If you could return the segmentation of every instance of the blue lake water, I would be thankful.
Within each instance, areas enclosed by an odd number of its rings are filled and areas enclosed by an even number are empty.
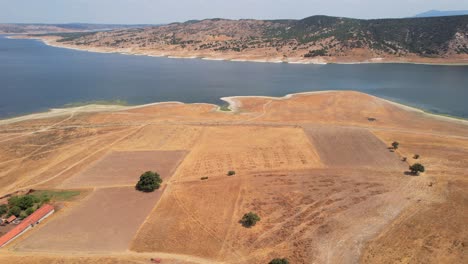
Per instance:
[[[439,66],[400,64],[318,65],[275,64],[267,63],[210,61],[195,59],[175,59],[115,54],[103,54],[50,47],[37,40],[8,39],[0,35],[0,119],[28,113],[43,111],[70,103],[103,100],[123,100],[131,104],[140,104],[163,101],[202,102],[221,104],[219,97],[238,95],[259,95],[280,96],[297,92],[327,90],[356,90],[424,109],[433,112],[468,118],[468,66]]]

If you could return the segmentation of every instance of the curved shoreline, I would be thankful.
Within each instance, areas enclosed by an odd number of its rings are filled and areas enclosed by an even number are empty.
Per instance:
[[[186,103],[178,101],[174,101],[156,102],[147,104],[123,106],[121,105],[106,105],[92,104],[75,107],[53,108],[46,112],[42,112],[30,114],[4,119],[0,119],[0,125],[6,125],[23,121],[56,117],[67,115],[72,115],[78,113],[114,112],[142,108],[156,105],[169,104],[195,105],[199,104],[212,106],[216,111],[226,113],[238,112],[242,107],[242,102],[237,99],[246,98],[259,98],[275,100],[286,100],[295,96],[321,94],[324,93],[338,93],[343,91],[335,90],[324,90],[322,91],[316,91],[293,93],[278,97],[272,96],[233,96],[221,97],[220,100],[227,102],[231,112],[221,111],[219,105],[208,103]],[[416,112],[439,120],[468,125],[468,119],[460,117],[454,117],[436,114],[428,112],[416,107],[406,105],[393,101],[358,91],[353,91],[360,93],[365,94],[378,99],[389,103],[407,111]]]
[[[240,62],[272,63],[300,64],[305,65],[323,65],[332,64],[345,65],[368,64],[406,64],[421,65],[444,66],[468,66],[468,61],[464,62],[449,62],[445,63],[441,62],[425,62],[407,61],[385,60],[382,58],[370,58],[363,61],[355,61],[345,62],[347,61],[330,62],[320,57],[311,59],[299,58],[286,59],[274,58],[263,58],[265,59],[257,58],[257,59],[241,57],[230,57],[232,56],[225,57],[213,56],[189,55],[181,55],[174,54],[168,51],[141,52],[132,51],[131,49],[119,51],[111,48],[103,47],[89,47],[85,48],[57,43],[56,40],[38,37],[24,37],[23,39],[29,39],[38,40],[48,46],[73,50],[80,51],[100,53],[140,56],[157,57],[163,57],[171,59],[197,59],[213,61]],[[7,36],[6,38],[15,39],[15,34],[11,36]]]

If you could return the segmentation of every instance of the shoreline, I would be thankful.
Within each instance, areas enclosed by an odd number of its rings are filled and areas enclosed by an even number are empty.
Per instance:
[[[124,50],[118,51],[113,48],[99,47],[91,47],[85,48],[57,43],[55,39],[50,39],[38,37],[29,37],[26,35],[20,35],[27,37],[19,38],[15,38],[15,35],[5,37],[11,39],[27,39],[38,40],[48,46],[79,51],[100,53],[107,54],[116,54],[138,56],[159,57],[163,57],[171,59],[198,59],[212,61],[241,62],[270,63],[280,64],[281,63],[289,64],[310,65],[328,65],[332,64],[345,65],[374,64],[409,64],[418,65],[441,66],[468,66],[468,61],[464,62],[424,62],[410,61],[384,60],[384,58],[370,58],[364,61],[344,61],[330,62],[321,57],[312,59],[296,58],[287,59],[273,58],[256,58],[234,57],[230,56],[224,57],[217,56],[187,55],[174,54],[169,51],[142,52],[129,50]]]
[[[115,112],[141,108],[165,104],[172,104],[195,105],[199,104],[212,106],[215,111],[229,114],[238,112],[242,107],[242,102],[237,99],[246,98],[259,98],[275,100],[287,100],[295,96],[320,94],[327,93],[338,93],[344,91],[336,90],[325,90],[321,91],[316,91],[293,93],[282,96],[231,96],[221,97],[220,100],[228,103],[228,108],[232,111],[224,111],[220,110],[220,105],[209,103],[205,103],[201,102],[197,103],[186,103],[178,101],[173,101],[155,102],[146,104],[134,105],[91,104],[74,107],[52,108],[45,112],[33,113],[10,118],[0,119],[0,125],[6,125],[24,121],[56,117],[81,113]],[[444,121],[468,125],[468,118],[457,117],[432,113],[419,108],[407,105],[372,95],[358,91],[348,90],[368,95],[396,106],[407,111],[420,113],[429,117]]]

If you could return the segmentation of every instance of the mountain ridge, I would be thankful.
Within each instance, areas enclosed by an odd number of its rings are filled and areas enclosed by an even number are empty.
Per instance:
[[[426,18],[372,19],[367,20],[326,16],[312,16],[299,20],[260,20],[248,19],[236,20],[220,19],[190,20],[185,22],[145,28],[120,29],[103,32],[56,36],[55,44],[83,49],[104,49],[108,51],[151,54],[168,56],[229,58],[240,59],[264,59],[285,61],[296,60],[318,60],[327,62],[368,60],[377,58],[398,60],[413,59],[453,59],[467,61],[468,47],[468,16],[457,16]]]

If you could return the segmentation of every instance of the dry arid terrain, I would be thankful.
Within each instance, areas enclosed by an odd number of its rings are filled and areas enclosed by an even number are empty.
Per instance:
[[[261,20],[245,19],[239,20],[217,19],[194,20],[185,22],[144,28],[121,29],[109,31],[71,34],[51,34],[47,36],[31,36],[40,38],[50,45],[61,47],[99,52],[116,52],[130,54],[223,60],[301,63],[364,63],[401,62],[443,64],[468,64],[468,15],[462,16],[419,18],[389,19],[376,19],[368,20],[323,16],[313,16],[298,20]]]
[[[4,248],[0,249],[0,263],[150,263],[150,258],[159,258],[165,263],[267,263],[274,258],[286,258],[293,263],[467,263],[468,229],[468,122],[431,115],[358,92],[347,91],[299,94],[282,98],[258,97],[225,97],[233,111],[222,111],[215,105],[203,104],[162,103],[136,107],[99,108],[94,113],[89,108],[76,108],[12,120],[4,120],[0,126],[0,196],[26,189],[49,190],[57,189],[88,190],[78,198],[62,204],[55,214]],[[164,180],[162,187],[153,193],[141,193],[133,189],[141,173],[149,170],[159,171]],[[238,222],[250,210],[262,218],[254,227],[246,228]],[[422,163],[427,171],[419,176],[408,174],[408,166],[417,162]],[[396,151],[388,148],[394,140],[401,144]],[[237,174],[226,176],[231,169]]]

